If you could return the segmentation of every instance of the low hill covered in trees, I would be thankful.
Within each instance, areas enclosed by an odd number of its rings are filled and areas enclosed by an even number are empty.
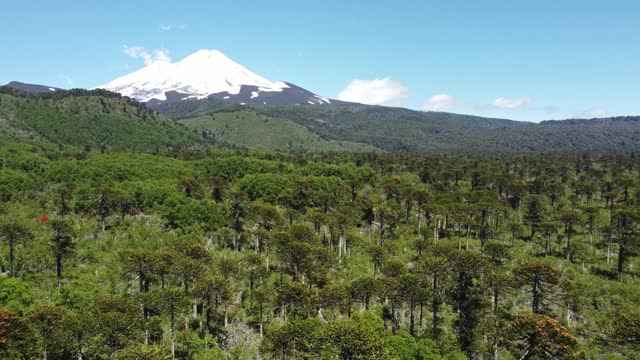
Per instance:
[[[79,89],[38,94],[27,93],[12,88],[0,87],[0,135],[37,139],[55,144],[80,146],[151,152],[189,146],[215,144],[215,140],[190,130],[135,101],[103,90],[85,90]]]
[[[399,108],[353,104],[349,105],[295,106],[226,105],[214,99],[191,99],[157,108],[161,112],[190,126],[192,118],[204,115],[210,116],[217,112],[245,114],[249,111],[255,113],[255,119],[285,119],[300,125],[317,134],[325,140],[346,141],[367,144],[386,151],[395,151],[427,153],[474,153],[497,154],[536,153],[586,153],[597,154],[630,153],[640,151],[640,117],[627,117],[585,120],[544,121],[539,124],[440,112],[422,112]],[[241,131],[242,123],[231,123],[229,129]],[[199,123],[197,127],[205,127]]]

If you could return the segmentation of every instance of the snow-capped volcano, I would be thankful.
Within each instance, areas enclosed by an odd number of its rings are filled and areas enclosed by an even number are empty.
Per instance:
[[[132,73],[116,79],[109,83],[96,87],[123,94],[141,101],[155,103],[172,102],[190,98],[205,98],[210,96],[226,101],[237,103],[292,104],[314,104],[331,103],[328,99],[321,97],[291,84],[283,82],[272,82],[263,77],[256,74],[225,56],[222,52],[215,50],[200,50],[177,62],[173,63],[162,61],[158,61]]]

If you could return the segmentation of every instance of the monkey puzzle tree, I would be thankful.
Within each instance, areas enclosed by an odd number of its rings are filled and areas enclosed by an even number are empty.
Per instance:
[[[478,218],[478,222],[480,226],[480,233],[481,249],[483,253],[489,236],[488,229],[488,218],[499,210],[499,205],[497,195],[494,191],[484,190],[475,190],[470,196],[469,201],[471,204],[475,214]]]
[[[636,313],[622,313],[615,316],[611,327],[606,334],[606,340],[619,346],[628,347],[636,349],[640,349],[640,315]]]
[[[640,244],[640,232],[638,229],[638,223],[640,223],[640,215],[637,210],[632,207],[624,205],[618,205],[614,212],[613,221],[615,225],[614,238],[618,245],[617,275],[621,275],[623,271],[624,265],[627,259]]]
[[[530,261],[516,267],[513,271],[516,283],[520,286],[527,286],[531,288],[532,299],[531,308],[533,313],[538,314],[543,312],[544,302],[545,298],[551,293],[559,282],[560,278],[559,272],[552,266],[539,261]]]
[[[33,233],[27,225],[16,220],[1,219],[0,222],[0,237],[4,239],[9,245],[9,253],[10,269],[9,274],[12,278],[16,276],[15,265],[15,246],[20,242],[24,242],[33,239]]]
[[[331,315],[331,320],[335,320],[337,315],[335,310],[338,309],[339,313],[346,313],[350,315],[350,311],[351,299],[348,287],[343,284],[333,284],[329,285],[326,285],[319,290],[318,298],[320,305],[326,309],[328,309]]]
[[[354,300],[361,302],[365,310],[369,310],[369,306],[371,298],[378,292],[379,282],[373,277],[368,276],[356,279],[351,283],[350,290],[351,295]]]
[[[409,332],[412,336],[416,336],[415,325],[415,318],[416,308],[420,300],[420,296],[422,295],[422,277],[413,273],[407,273],[402,275],[398,279],[398,289],[401,297],[409,308],[409,318],[410,322],[409,327]]]
[[[106,228],[106,219],[115,209],[115,194],[114,190],[109,187],[105,186],[101,186],[93,191],[90,201],[90,205],[93,210],[97,214],[99,218],[102,231],[104,232]]]
[[[188,299],[182,290],[177,288],[162,289],[158,295],[160,309],[169,315],[169,325],[171,348],[171,354],[175,359],[176,347],[176,333],[175,328],[177,315],[185,311],[189,303]]]
[[[223,200],[225,192],[226,192],[229,185],[228,181],[224,177],[218,176],[211,176],[209,179],[209,183],[211,196],[215,202],[220,202]]]
[[[8,359],[21,359],[28,358],[29,351],[33,344],[32,334],[27,321],[15,313],[3,310],[0,310],[0,357]]]
[[[37,342],[41,345],[42,359],[47,360],[54,346],[58,344],[57,351],[63,353],[65,342],[69,336],[65,327],[65,317],[68,315],[65,309],[51,305],[45,304],[30,310],[27,316],[29,322],[37,337]]]
[[[578,345],[578,340],[572,335],[567,330],[561,323],[547,316],[538,314],[523,314],[521,315],[516,315],[506,329],[506,333],[508,341],[508,347],[517,358],[522,360],[535,359],[561,359],[567,357],[572,354]]]
[[[425,284],[429,284],[430,290],[432,297],[431,301],[432,323],[432,336],[436,339],[438,339],[441,333],[440,327],[440,309],[443,302],[444,285],[446,282],[449,275],[448,266],[448,260],[444,257],[440,255],[424,256],[420,261],[418,267],[418,273],[426,277]]]
[[[558,226],[555,222],[551,221],[546,221],[540,224],[540,229],[542,234],[544,238],[544,255],[546,256],[552,251],[551,246],[551,237],[558,232]]]
[[[69,221],[61,219],[53,219],[48,224],[51,231],[51,248],[56,259],[56,273],[58,286],[60,286],[62,277],[63,264],[62,262],[64,257],[68,255],[72,252],[75,245],[74,240],[76,234],[74,229]]]
[[[575,232],[575,226],[581,223],[582,219],[581,215],[578,211],[570,209],[566,209],[562,211],[559,219],[564,225],[564,234],[566,238],[565,256],[567,260],[571,260],[571,239]]]
[[[231,283],[221,275],[207,274],[196,281],[193,291],[201,301],[204,308],[203,310],[205,318],[204,327],[205,332],[208,333],[213,330],[215,336],[219,330],[218,323],[218,310],[219,306],[224,304],[230,300],[231,296]],[[211,324],[211,318],[213,314],[214,320],[214,324],[212,328]]]
[[[138,278],[139,286],[139,294],[149,290],[149,285],[153,271],[156,267],[154,263],[156,259],[153,255],[153,252],[142,249],[129,249],[120,253],[120,257],[126,272],[131,274]]]
[[[139,343],[142,338],[144,323],[138,306],[129,299],[124,297],[115,296],[97,300],[91,311],[91,320],[94,324],[99,340],[111,358],[115,356],[118,351],[130,345]]]
[[[529,225],[530,229],[531,236],[531,240],[533,241],[536,233],[539,229],[541,224],[544,219],[545,214],[544,203],[541,196],[537,195],[531,195],[526,204],[526,211],[524,217],[525,223]]]
[[[473,251],[455,250],[450,254],[448,266],[450,267],[452,286],[452,291],[450,291],[450,301],[457,313],[458,317],[455,322],[455,327],[458,333],[460,347],[468,356],[473,357],[475,350],[473,347],[476,337],[476,329],[485,313],[488,303],[483,293],[482,283],[481,279],[490,271],[490,265],[486,258],[479,253]]]
[[[56,195],[54,201],[58,206],[58,210],[59,216],[63,218],[71,212],[72,208],[72,194],[76,187],[76,183],[66,182],[58,186],[56,190]]]

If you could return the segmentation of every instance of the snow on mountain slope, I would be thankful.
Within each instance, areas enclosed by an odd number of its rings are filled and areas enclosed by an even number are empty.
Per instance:
[[[241,102],[290,104],[305,103],[316,104],[331,103],[328,99],[316,95],[300,88],[284,82],[272,82],[254,73],[225,56],[222,52],[215,50],[200,50],[175,63],[157,61],[146,67],[101,86],[96,87],[120,93],[144,102],[157,102],[173,101],[191,98],[204,98],[212,95],[230,102]],[[170,93],[172,98],[168,98],[166,93]]]
[[[62,89],[43,85],[31,84],[15,81],[11,81],[11,82],[1,86],[4,86],[24,91],[30,93],[41,93],[54,92]]]

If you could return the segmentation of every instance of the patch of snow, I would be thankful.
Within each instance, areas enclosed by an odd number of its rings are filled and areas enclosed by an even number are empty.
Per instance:
[[[230,97],[231,96],[226,96],[222,99],[229,99]]]
[[[240,103],[240,105],[246,105],[246,103]]]
[[[279,82],[274,83],[275,87],[280,89],[291,88],[286,83],[282,81],[277,81]]]
[[[314,96],[317,98],[323,102],[324,102],[328,104],[330,104],[331,103],[329,99],[328,98],[317,95]]]
[[[315,102],[308,100],[307,102],[312,105],[317,104]]]
[[[55,90],[57,89],[49,87],[48,89],[53,92],[57,91]]]
[[[226,92],[233,95],[238,94],[243,85],[256,87],[261,91],[282,91],[290,86],[283,82],[272,82],[252,72],[246,68],[236,63],[217,50],[200,50],[175,63],[157,61],[135,72],[116,79],[109,83],[96,87],[112,91],[145,102],[153,99],[166,100],[165,92],[175,91],[204,98],[211,94]]]
[[[261,92],[282,92],[283,90],[283,88],[265,88],[261,87],[257,89]]]
[[[251,99],[255,98],[259,96],[259,92],[254,91],[253,93],[252,91]]]

